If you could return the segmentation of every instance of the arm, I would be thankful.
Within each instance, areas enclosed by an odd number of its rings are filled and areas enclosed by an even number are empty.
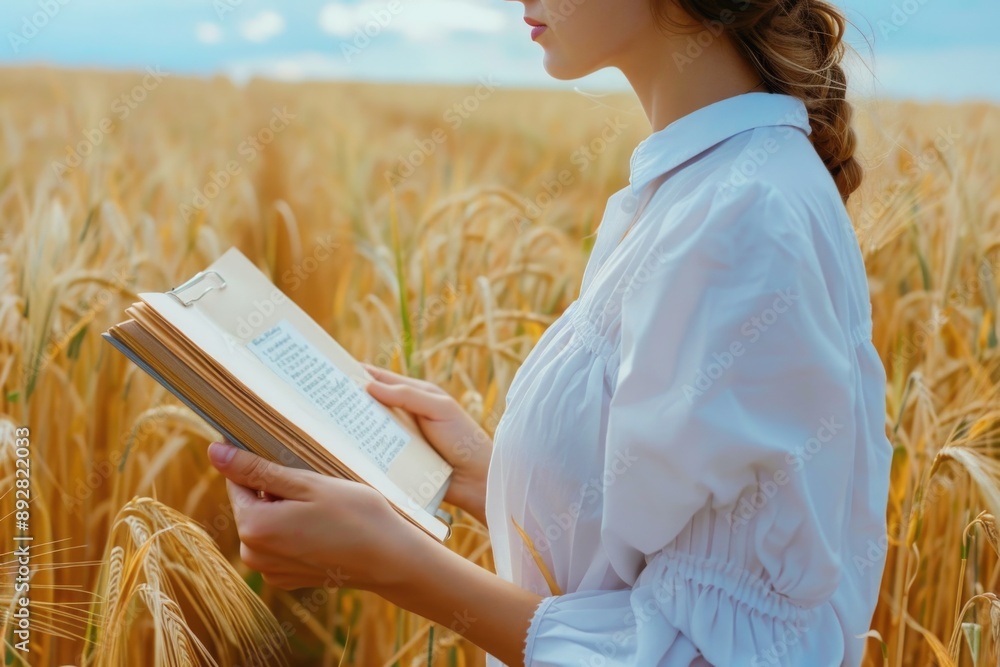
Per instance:
[[[531,618],[542,598],[500,578],[423,535],[410,535],[407,557],[394,572],[391,580],[372,590],[394,604],[424,617],[456,632],[511,667],[522,667],[525,640]]]
[[[269,584],[290,590],[310,586],[340,586],[373,591],[395,604],[453,630],[511,666],[522,666],[525,639],[531,618],[541,598],[481,568],[442,545],[398,514],[378,492],[363,484],[280,466],[227,444],[213,443],[208,453],[214,466],[226,477],[241,543],[241,559],[251,568],[260,572]],[[266,491],[266,499],[258,498],[256,489]]]

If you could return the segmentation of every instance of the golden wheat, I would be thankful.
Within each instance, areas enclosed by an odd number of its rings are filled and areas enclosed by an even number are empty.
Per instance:
[[[451,632],[388,605],[375,596],[344,590],[273,591],[242,565],[224,486],[204,456],[211,431],[98,337],[142,291],[169,289],[211,261],[235,243],[356,356],[433,380],[450,391],[491,431],[498,420],[512,375],[534,342],[574,297],[606,198],[626,183],[630,151],[650,128],[631,97],[499,89],[470,105],[471,88],[331,84],[285,85],[256,81],[241,89],[224,80],[166,80],[122,120],[110,106],[140,75],[0,69],[0,489],[13,487],[14,429],[29,425],[32,435],[33,627],[31,665],[276,664],[280,653],[300,665],[483,665],[483,655]],[[1000,231],[1000,113],[989,105],[933,106],[881,102],[861,105],[868,180],[850,204],[870,275],[876,341],[889,375],[886,425],[895,445],[888,536],[861,559],[888,556],[867,665],[996,665],[1000,642],[996,522],[1000,512],[1000,379],[997,318]],[[490,568],[489,544],[482,528],[459,512],[452,549]],[[12,609],[12,493],[0,493],[4,562],[0,569],[0,609]],[[2,624],[8,664],[19,663],[9,616]],[[608,121],[625,127],[619,137],[596,142]],[[280,131],[264,132],[276,115],[293,116]],[[569,183],[556,192],[552,184],[563,171]]]

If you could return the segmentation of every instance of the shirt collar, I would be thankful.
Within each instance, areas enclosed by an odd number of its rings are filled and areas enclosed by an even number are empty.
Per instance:
[[[653,180],[730,137],[753,128],[772,126],[790,126],[799,128],[808,135],[811,131],[807,110],[801,99],[790,95],[767,93],[747,93],[716,102],[682,117],[644,139],[633,151],[630,164],[630,182],[632,194],[637,195]]]

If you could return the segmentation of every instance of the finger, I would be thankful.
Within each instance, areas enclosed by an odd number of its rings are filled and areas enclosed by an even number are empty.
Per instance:
[[[226,481],[228,493],[232,504],[234,508],[234,513],[238,513],[245,507],[251,507],[256,503],[263,501],[256,495],[256,491],[243,486],[236,483],[228,479]]]
[[[261,573],[268,584],[281,586],[278,582],[285,581],[298,583],[293,588],[303,587],[307,585],[318,586],[326,586],[339,582],[336,578],[329,576],[329,570],[324,571],[307,563],[301,562],[285,556],[276,555],[265,548],[263,549],[249,545],[244,541],[240,541],[240,559],[250,569]]]
[[[233,510],[234,517],[238,525],[247,512],[255,512],[261,503],[270,503],[271,501],[260,498],[257,494],[256,490],[250,489],[228,479],[226,481],[228,493]]]
[[[261,573],[265,583],[274,588],[290,591],[294,591],[304,588],[318,587],[320,584],[311,578],[300,575],[293,574],[287,575],[281,574]]]
[[[242,535],[247,532],[249,524],[259,525],[262,512],[269,512],[276,505],[271,501],[259,498],[255,490],[247,488],[227,479],[226,483],[237,531]]]
[[[362,363],[366,370],[378,381],[387,384],[399,384],[408,385],[434,393],[446,393],[434,383],[428,381],[410,377],[379,367],[366,363]]]
[[[411,413],[433,419],[443,419],[447,417],[447,410],[449,402],[447,397],[430,393],[410,385],[402,384],[386,384],[379,382],[371,382],[366,387],[367,391],[380,402],[391,407],[400,407]]]
[[[362,365],[373,377],[381,382],[392,384],[402,383],[411,385],[414,379],[362,361]]]
[[[259,489],[249,489],[245,486],[241,486],[232,480],[227,479],[225,483],[229,485],[229,499],[233,501],[238,501],[245,505],[249,505],[260,502],[269,502],[281,499],[276,496],[274,496],[269,493],[265,493]]]
[[[248,567],[259,572],[285,573],[291,573],[291,567],[287,558],[275,556],[260,550],[256,549],[245,542],[241,541],[240,546],[240,557],[244,564]]]
[[[234,520],[237,532],[243,542],[253,538],[259,530],[261,520],[259,514],[261,509],[260,504],[266,502],[256,497],[256,492],[227,479],[226,483],[233,511]]]
[[[305,500],[311,497],[312,481],[310,477],[316,473],[281,466],[249,452],[239,449],[228,443],[213,442],[209,448],[209,458],[212,463],[226,478],[247,489],[247,493],[255,494],[255,490],[261,490],[278,497],[293,500]]]

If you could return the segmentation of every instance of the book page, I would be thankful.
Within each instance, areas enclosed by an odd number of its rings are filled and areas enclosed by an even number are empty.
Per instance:
[[[236,248],[231,248],[201,273],[216,272],[221,280],[188,281],[189,285],[166,292],[141,292],[140,299],[170,331],[165,337],[183,339],[204,362],[196,364],[217,368],[229,393],[247,393],[249,403],[262,403],[268,416],[246,413],[249,418],[272,426],[278,422],[285,423],[303,439],[285,444],[318,471],[334,475],[333,468],[350,470],[352,475],[379,490],[394,506],[438,539],[444,539],[443,524],[432,515],[451,481],[452,469],[423,436],[415,419],[404,410],[382,406],[359,385],[357,390],[363,398],[374,401],[377,414],[387,413],[408,440],[398,453],[390,444],[381,462],[392,461],[387,471],[374,460],[343,427],[254,352],[249,344],[284,321],[321,357],[357,385],[369,375],[360,363],[304,311],[278,289],[265,274]],[[318,459],[336,461],[335,467]]]
[[[297,330],[286,320],[282,320],[250,341],[247,346],[258,359],[292,386],[305,398],[355,440],[360,448],[385,473],[411,438],[383,408],[354,381],[327,359]]]

